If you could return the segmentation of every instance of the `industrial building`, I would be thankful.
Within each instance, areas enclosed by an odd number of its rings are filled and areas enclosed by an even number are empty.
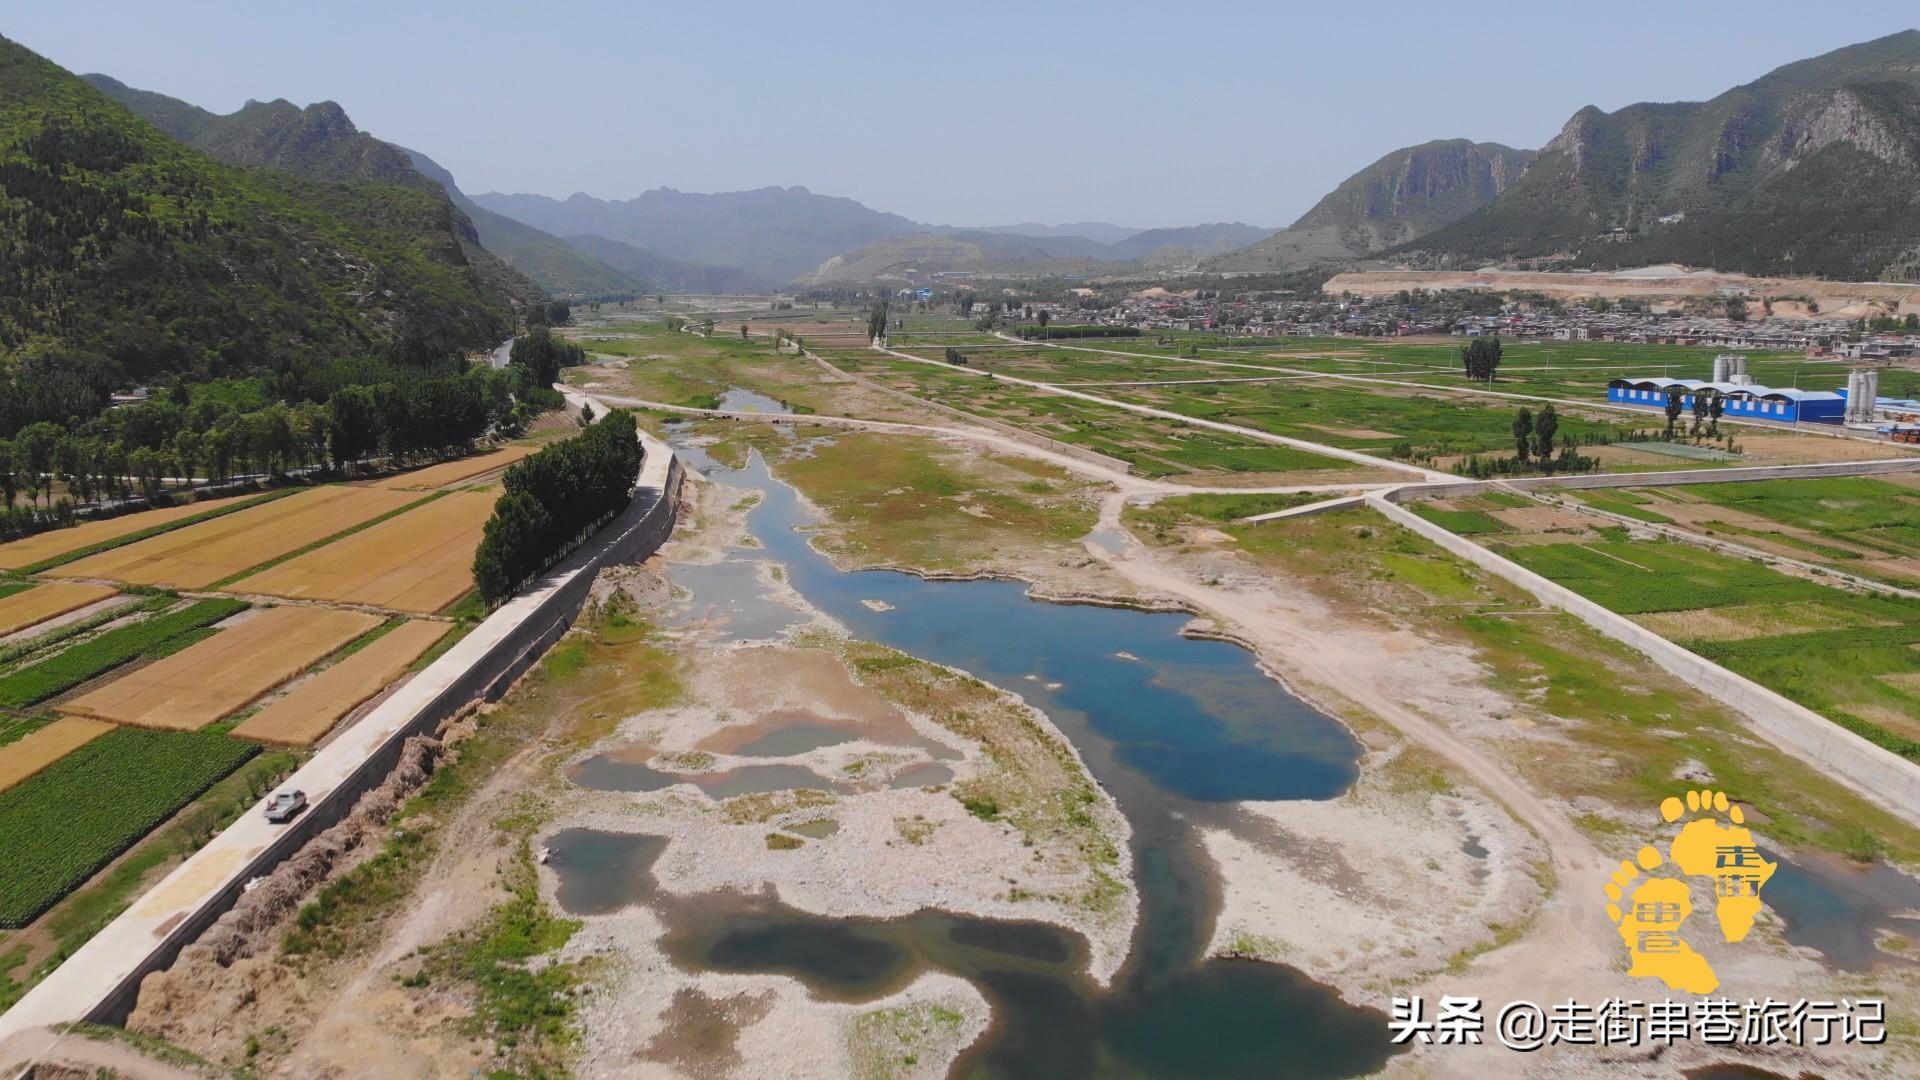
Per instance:
[[[1719,381],[1659,377],[1637,378],[1613,379],[1608,386],[1608,400],[1612,403],[1664,411],[1671,389],[1680,390],[1682,410],[1692,412],[1695,394],[1714,394],[1723,397],[1723,415],[1727,417],[1790,423],[1812,422],[1841,423],[1846,412],[1847,396],[1836,392],[1767,387],[1747,382]]]

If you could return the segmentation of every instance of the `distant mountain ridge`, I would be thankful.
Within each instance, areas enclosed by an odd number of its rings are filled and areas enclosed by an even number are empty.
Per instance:
[[[1111,244],[1069,234],[1048,237],[964,230],[929,231],[877,241],[827,260],[799,280],[802,285],[919,279],[935,273],[967,272],[983,276],[1033,276],[1114,274],[1139,269],[1188,267],[1209,256],[1240,247],[1267,235],[1272,231],[1233,222],[1145,231]]]
[[[1757,274],[1794,274],[1863,279],[1912,276],[1920,262],[1920,187],[1912,180],[1920,159],[1920,31],[1909,30],[1786,65],[1704,102],[1640,103],[1609,113],[1590,106],[1577,112],[1542,150],[1523,177],[1478,212],[1401,246],[1395,254],[1444,266],[1505,259],[1549,258],[1592,267],[1678,262]]]
[[[597,235],[676,259],[742,270],[770,285],[789,281],[834,255],[880,239],[909,235],[923,227],[899,215],[874,211],[851,199],[814,194],[803,187],[775,187],[711,194],[690,193],[662,187],[627,200],[602,200],[579,192],[561,201],[543,195],[487,193],[473,197],[477,204],[558,236]]]
[[[425,191],[449,200],[456,209],[464,251],[488,283],[523,303],[550,293],[578,296],[650,291],[651,284],[602,264],[560,240],[479,207],[462,193],[449,172],[422,154],[381,140],[357,129],[340,105],[327,100],[302,108],[284,100],[250,101],[234,113],[221,115],[158,93],[136,89],[106,75],[93,74],[82,77],[171,136],[228,163],[271,168],[316,181],[392,183]]]
[[[1494,200],[1525,173],[1535,152],[1463,139],[1445,139],[1392,151],[1341,183],[1292,225],[1241,251],[1230,253],[1208,264],[1206,269],[1235,272],[1284,272],[1318,264],[1352,261],[1415,239],[1462,218]]]

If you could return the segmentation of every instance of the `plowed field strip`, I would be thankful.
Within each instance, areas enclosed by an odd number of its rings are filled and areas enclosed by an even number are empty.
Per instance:
[[[343,717],[404,675],[409,665],[451,630],[450,624],[414,620],[393,629],[354,654],[299,685],[278,700],[240,723],[232,732],[236,736],[284,745],[307,746],[319,740]]]
[[[196,730],[233,712],[379,624],[380,618],[364,613],[320,608],[282,607],[263,611],[244,622],[60,706],[63,713],[168,730]]]
[[[55,570],[55,576],[93,578],[178,588],[204,588],[226,577],[298,549],[400,507],[418,497],[410,492],[329,485],[75,561]]]
[[[473,588],[471,566],[485,525],[497,498],[480,492],[455,492],[233,584],[232,590],[240,593],[355,603],[420,614],[437,612]]]
[[[496,451],[445,463],[383,479],[373,486],[380,488],[418,491],[435,489],[506,467],[536,451],[539,447],[525,446],[509,446]]]
[[[216,510],[254,496],[237,496],[203,501],[183,505],[133,513],[63,529],[56,529],[0,546],[0,569],[14,570],[34,565],[59,556],[145,530]]]
[[[78,747],[113,729],[114,725],[103,721],[78,717],[64,717],[36,730],[6,746],[4,753],[0,753],[0,791],[4,791],[57,761]]]
[[[61,582],[44,584],[0,599],[0,636],[8,635],[116,595],[112,587]]]

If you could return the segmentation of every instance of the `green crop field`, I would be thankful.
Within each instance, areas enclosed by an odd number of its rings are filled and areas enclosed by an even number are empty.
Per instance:
[[[169,648],[175,638],[196,632],[249,607],[243,601],[207,598],[179,610],[105,632],[40,661],[13,671],[0,680],[0,707],[19,709],[43,701],[142,655]]]
[[[1469,535],[1505,532],[1511,531],[1508,526],[1484,511],[1475,509],[1448,510],[1419,505],[1410,508],[1415,513],[1456,534]]]
[[[259,751],[255,744],[218,735],[158,732],[121,727],[94,740],[0,795],[0,878],[0,928],[25,925],[187,803]]]
[[[1310,452],[1135,414],[1109,406],[988,379],[938,366],[888,358],[869,353],[831,353],[828,358],[837,366],[930,401],[1020,427],[1058,441],[1084,447],[1130,463],[1138,474],[1153,477],[1202,472],[1273,473],[1352,468],[1348,463]]]
[[[1497,548],[1508,558],[1620,613],[1632,615],[1730,608],[1736,623],[1770,616],[1784,625],[1800,620],[1804,630],[1747,637],[1677,637],[1681,645],[1790,698],[1897,753],[1920,761],[1920,614],[1920,602],[1851,592],[1774,571],[1756,562],[1694,548],[1678,542],[1609,540],[1583,544],[1553,544]],[[1767,630],[1794,629],[1789,624]]]
[[[1827,538],[1845,541],[1896,556],[1920,555],[1920,491],[1868,477],[1835,477],[1689,486],[1688,492],[1704,500],[1788,526],[1800,528]]]

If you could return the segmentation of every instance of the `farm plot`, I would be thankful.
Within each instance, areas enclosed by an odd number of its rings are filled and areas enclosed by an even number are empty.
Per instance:
[[[101,721],[76,717],[65,717],[45,725],[7,745],[5,754],[0,754],[0,792],[4,792],[59,760],[74,750],[113,729],[114,725]]]
[[[295,686],[283,696],[240,723],[232,733],[237,736],[280,745],[308,746],[322,738],[338,721],[404,675],[409,665],[452,630],[450,624],[413,620],[400,625],[339,662]]]
[[[1290,447],[1270,444],[1237,435],[1188,426],[1180,422],[1136,415],[1107,405],[986,380],[926,365],[883,358],[835,358],[835,364],[921,398],[1032,431],[1042,436],[1087,448],[1131,463],[1139,474],[1154,477],[1209,473],[1266,474],[1319,472],[1311,481],[1375,479],[1346,462]],[[1382,472],[1378,479],[1392,479],[1393,475]]]
[[[151,830],[259,751],[258,745],[224,736],[120,728],[101,735],[0,795],[0,880],[0,929],[24,926]]]
[[[263,611],[233,627],[59,706],[62,713],[146,727],[180,731],[196,730],[231,713],[381,623],[379,617],[363,613],[323,608],[283,607]]]
[[[1772,689],[1897,753],[1920,761],[1920,602],[1854,593],[1774,571],[1759,563],[1670,542],[1607,541],[1584,544],[1557,543],[1497,548],[1511,559],[1672,639],[1684,647]]]
[[[393,490],[428,491],[455,484],[504,468],[536,451],[538,446],[508,446],[492,452],[455,460],[386,478],[377,482],[374,487]]]
[[[205,628],[248,608],[244,602],[227,599],[207,599],[161,614],[115,626],[38,661],[13,670],[0,679],[0,708],[23,708],[41,702],[144,655],[160,655],[172,651],[192,635],[203,634]]]
[[[0,636],[9,635],[116,595],[116,590],[110,587],[76,583],[57,582],[43,584],[0,598]]]
[[[167,527],[201,515],[214,513],[259,496],[236,496],[132,513],[112,518],[49,531],[0,545],[0,569],[16,570],[35,565],[101,544],[105,544],[151,529]]]
[[[497,497],[483,492],[452,492],[427,504],[244,579],[232,586],[237,592],[300,599],[332,600],[421,614],[439,611],[473,588],[471,564]]]
[[[326,486],[235,512],[69,563],[54,572],[58,577],[91,578],[173,588],[204,588],[240,572],[295,551],[404,506],[420,497],[417,493],[377,488]]]

